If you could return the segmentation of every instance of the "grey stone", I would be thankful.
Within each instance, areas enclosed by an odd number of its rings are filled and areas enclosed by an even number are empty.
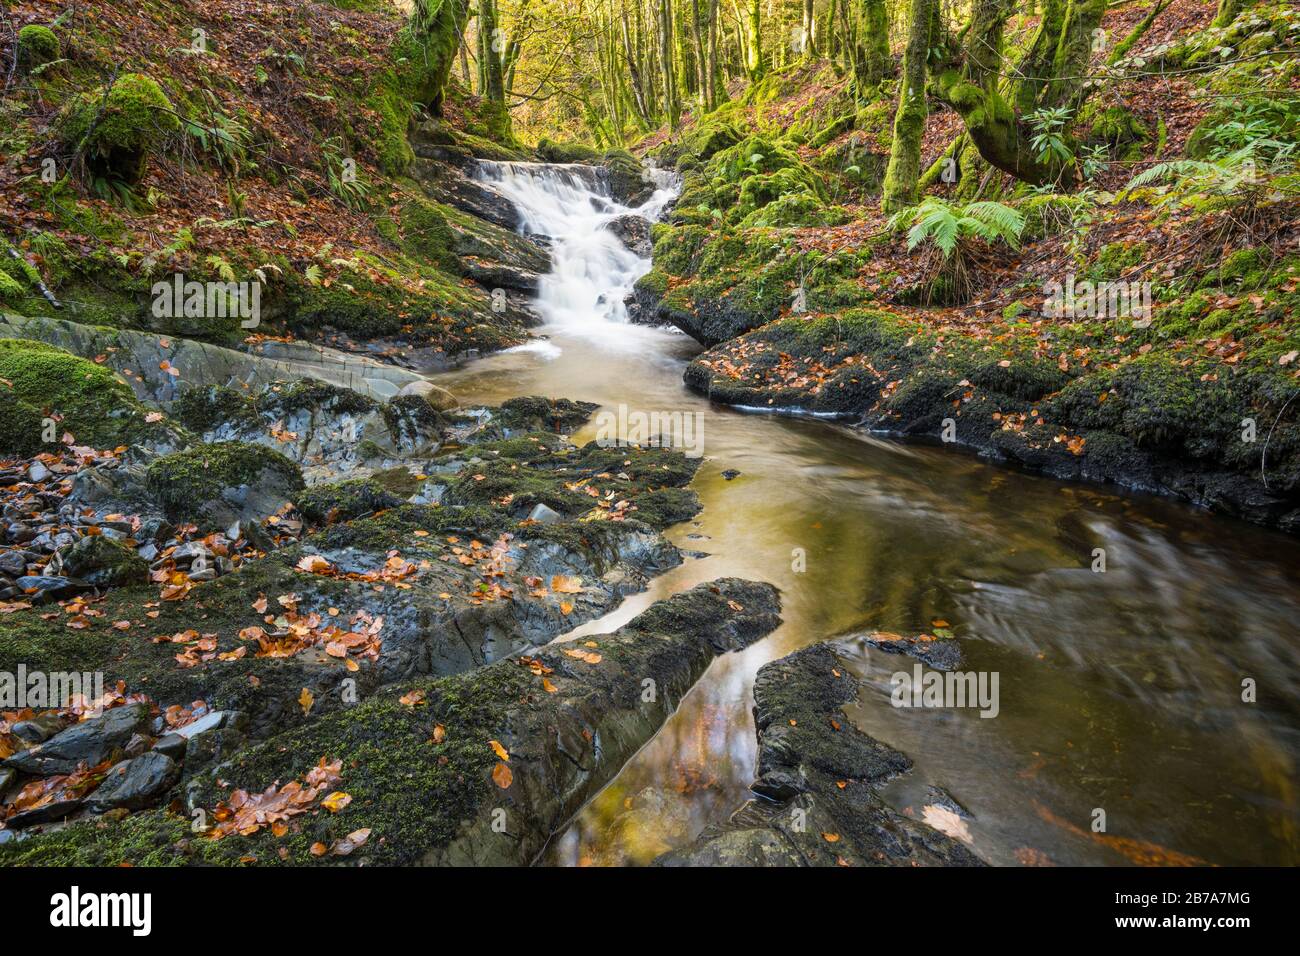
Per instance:
[[[543,503],[539,502],[528,515],[528,520],[534,521],[543,524],[552,524],[564,521],[564,517]]]
[[[117,765],[110,770],[102,784],[91,794],[86,804],[89,810],[100,812],[119,807],[134,810],[144,807],[163,795],[179,779],[180,769],[176,762],[166,755],[155,750],[146,753]]]
[[[114,708],[98,717],[79,723],[60,732],[41,745],[12,756],[3,762],[3,766],[42,776],[71,773],[81,764],[94,766],[109,758],[113,751],[123,749],[135,734],[144,730],[148,721],[148,708],[146,704],[138,703]]]
[[[42,714],[27,720],[21,721],[13,725],[12,732],[16,735],[32,744],[41,744],[65,728],[66,722],[54,714]]]

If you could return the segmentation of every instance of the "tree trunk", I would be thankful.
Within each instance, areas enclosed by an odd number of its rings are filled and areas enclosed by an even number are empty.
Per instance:
[[[918,202],[918,181],[920,173],[921,141],[927,115],[926,92],[927,61],[937,0],[913,0],[907,45],[905,51],[890,156],[883,185],[882,208],[888,214]]]
[[[432,0],[415,0],[408,26],[398,34],[399,54],[409,61],[416,61],[406,72],[413,77],[412,96],[435,116],[441,116],[444,95],[469,16],[468,0],[441,0],[435,4]]]
[[[805,61],[809,61],[815,56],[814,11],[814,0],[802,0],[801,51],[801,58]]]
[[[680,120],[680,103],[678,97],[675,73],[674,54],[674,25],[671,0],[659,0],[659,21],[658,25],[660,58],[660,69],[663,82],[664,102],[671,130],[676,130]]]
[[[888,75],[891,66],[889,40],[889,16],[885,0],[862,0],[860,8],[859,36],[854,55],[855,85],[859,94],[877,85]]]
[[[751,81],[756,81],[762,78],[765,71],[762,49],[761,36],[761,0],[748,0],[748,44],[746,52],[746,67]]]

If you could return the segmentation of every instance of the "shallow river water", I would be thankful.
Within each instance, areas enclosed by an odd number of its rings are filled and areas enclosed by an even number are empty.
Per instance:
[[[589,400],[606,408],[699,414],[704,462],[694,483],[704,511],[667,533],[682,548],[701,552],[577,634],[611,631],[663,596],[723,575],[770,581],[783,591],[783,626],[750,649],[717,659],[665,726],[553,842],[542,862],[555,865],[643,864],[725,818],[748,797],[756,760],[751,689],[757,668],[810,643],[835,637],[848,648],[864,689],[849,714],[864,731],[911,756],[917,767],[885,788],[884,797],[901,811],[924,816],[931,786],[942,786],[971,813],[963,835],[982,858],[997,864],[1110,864],[1203,861],[1221,865],[1300,863],[1296,785],[1300,735],[1300,541],[1157,499],[1062,483],[994,466],[948,449],[883,440],[852,428],[808,418],[744,413],[712,404],[682,386],[682,368],[701,348],[682,334],[626,324],[620,299],[647,265],[598,228],[621,209],[546,167],[512,166],[484,171],[525,212],[526,228],[551,236],[556,267],[538,297],[544,339],[437,377],[465,402],[487,404],[526,393]],[[985,720],[973,709],[907,709],[890,706],[890,676],[915,662],[868,647],[856,636],[878,630],[908,634],[931,631],[936,620],[948,621],[966,652],[963,669],[998,674],[998,714]],[[1257,703],[1242,702],[1245,679],[1254,681]],[[1105,571],[1093,571],[1095,548],[1105,549]],[[580,443],[595,437],[594,423],[573,437]],[[668,195],[660,192],[645,211],[653,215]],[[1105,832],[1093,831],[1098,809],[1105,812]]]

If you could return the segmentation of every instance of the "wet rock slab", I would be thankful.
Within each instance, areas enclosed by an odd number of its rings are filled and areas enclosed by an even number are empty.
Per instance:
[[[708,826],[692,844],[658,858],[656,865],[801,866],[977,866],[983,862],[960,842],[887,806],[875,792],[880,784],[912,767],[909,758],[859,731],[841,709],[857,697],[857,682],[829,642],[810,646],[760,669],[754,686],[755,718],[759,747],[758,776],[751,788],[764,798],[743,804],[725,823]]]

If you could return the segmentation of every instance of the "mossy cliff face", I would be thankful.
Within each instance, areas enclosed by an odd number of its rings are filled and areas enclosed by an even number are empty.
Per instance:
[[[524,865],[536,858],[552,834],[650,737],[717,654],[746,647],[779,624],[777,595],[772,587],[730,579],[703,585],[654,606],[620,631],[581,642],[575,657],[563,644],[538,653],[530,662],[503,660],[471,673],[401,684],[237,753],[217,771],[197,777],[186,791],[189,805],[210,810],[235,787],[258,792],[273,781],[298,778],[324,757],[343,761],[341,788],[353,797],[342,812],[299,817],[282,839],[268,833],[211,840],[186,832],[184,820],[161,811],[145,812],[113,825],[76,824],[50,834],[0,846],[0,861],[8,864],[157,865],[191,862],[311,865],[335,860],[311,854],[312,843],[330,843],[357,829],[370,828],[370,839],[351,861],[377,864]],[[501,746],[509,759],[499,759],[492,742]]]

